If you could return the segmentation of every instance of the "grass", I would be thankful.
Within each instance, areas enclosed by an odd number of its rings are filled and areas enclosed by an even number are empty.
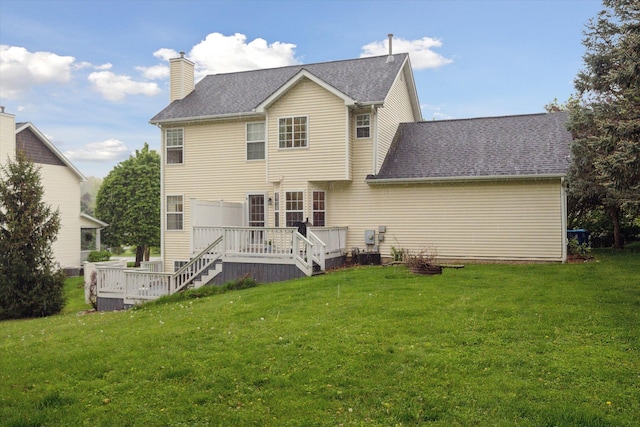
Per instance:
[[[62,314],[51,318],[0,322],[0,426],[89,425],[93,426],[200,425],[300,425],[567,426],[631,426],[640,424],[640,253],[598,252],[597,262],[562,265],[471,265],[433,277],[413,276],[402,266],[354,268],[337,271],[326,275],[205,296],[204,292],[123,312],[77,315],[86,306],[73,301]],[[68,286],[72,301],[82,297],[72,282]]]

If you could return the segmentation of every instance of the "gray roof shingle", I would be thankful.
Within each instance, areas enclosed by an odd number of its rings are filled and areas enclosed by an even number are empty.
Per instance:
[[[412,179],[469,178],[503,176],[561,175],[566,173],[569,165],[571,135],[565,126],[568,116],[565,112],[554,113],[410,123],[404,123],[400,125],[378,175],[369,179],[373,182],[377,179]]]
[[[405,61],[407,53],[394,54],[395,61],[387,63],[387,55],[381,56],[294,66],[212,75],[208,75],[195,85],[195,90],[184,98],[173,102],[151,119],[150,123],[191,118],[222,116],[232,114],[249,113],[299,72],[304,69],[353,99],[363,103],[382,102]]]

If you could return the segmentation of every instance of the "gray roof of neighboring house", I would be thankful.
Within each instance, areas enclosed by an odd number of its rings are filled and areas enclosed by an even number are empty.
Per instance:
[[[387,63],[387,55],[374,57],[284,67],[222,74],[208,75],[195,85],[195,90],[181,100],[176,100],[151,119],[151,123],[164,121],[203,117],[211,117],[251,112],[260,104],[303,69],[307,71],[346,95],[362,103],[383,102],[386,96],[408,55],[404,53],[394,54],[394,61]]]
[[[571,133],[565,127],[568,116],[565,112],[554,113],[423,122],[400,124],[389,151],[377,176],[367,178],[372,182],[379,180],[470,178],[504,176],[565,175],[569,165]]]

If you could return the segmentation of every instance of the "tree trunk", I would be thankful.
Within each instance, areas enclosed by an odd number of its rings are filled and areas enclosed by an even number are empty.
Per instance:
[[[623,249],[624,245],[624,241],[621,230],[620,223],[620,209],[616,207],[611,207],[606,210],[612,220],[614,228],[614,240],[613,247],[616,249]]]
[[[145,247],[144,260],[148,262],[150,258],[150,253],[151,247]]]
[[[144,260],[145,250],[146,252],[146,246],[142,245],[138,245],[137,247],[136,245],[136,253],[135,268],[140,267],[141,262]]]

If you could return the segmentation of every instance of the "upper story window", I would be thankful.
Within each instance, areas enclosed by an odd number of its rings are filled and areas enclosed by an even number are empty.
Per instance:
[[[307,117],[288,117],[288,118],[279,118],[279,148],[296,148],[307,147]]]
[[[356,138],[370,138],[370,114],[356,115]]]
[[[265,124],[263,121],[258,123],[247,123],[246,128],[247,160],[265,160]]]
[[[177,129],[166,129],[165,132],[166,160],[166,164],[183,164],[183,150],[184,146],[183,139],[183,129],[179,128]]]
[[[167,195],[166,212],[166,230],[183,230],[183,214],[184,210],[183,201],[183,195]]]

